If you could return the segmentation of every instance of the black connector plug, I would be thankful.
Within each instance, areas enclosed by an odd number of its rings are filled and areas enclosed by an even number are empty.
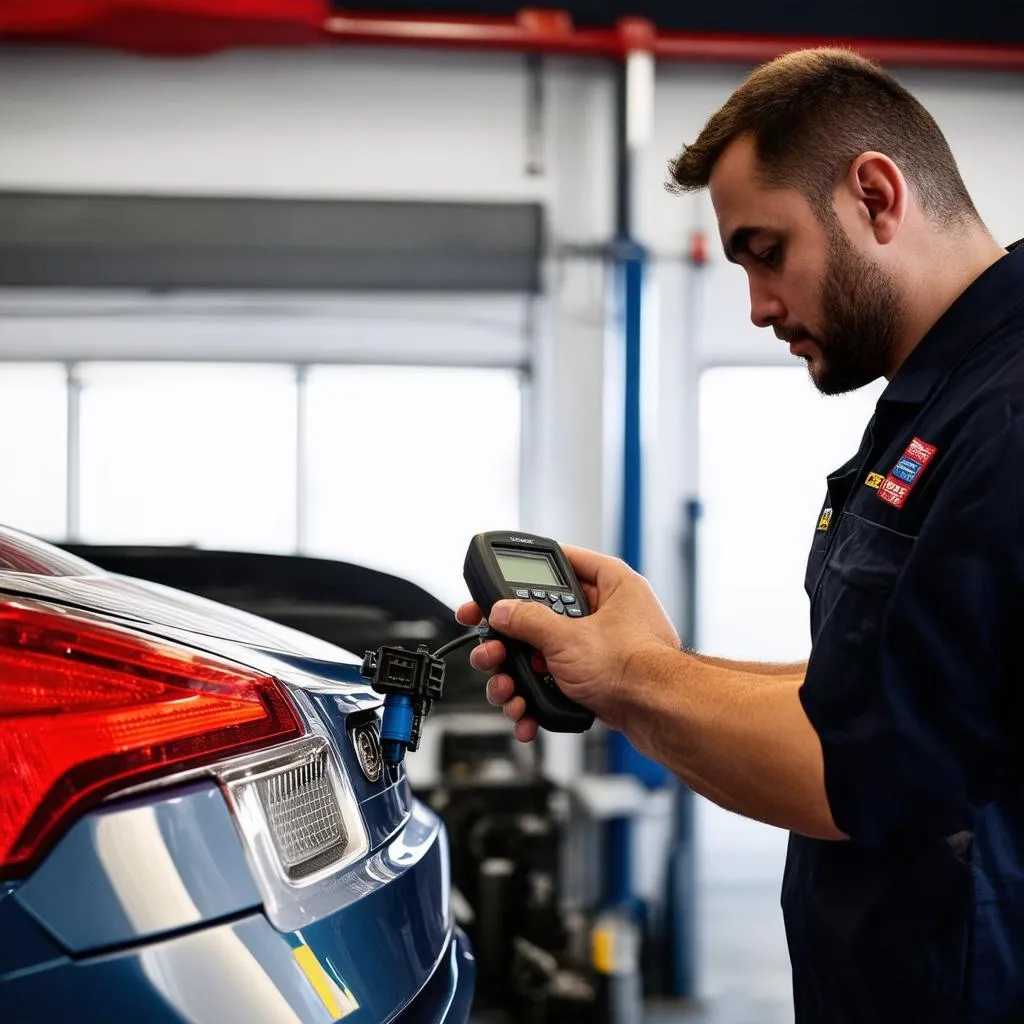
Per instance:
[[[385,695],[381,732],[382,754],[387,765],[401,764],[406,749],[414,751],[418,748],[423,721],[429,713],[434,700],[442,698],[446,666],[443,660],[431,654],[426,646],[420,645],[415,652],[400,647],[384,645],[375,651],[366,651],[360,673],[370,681],[374,690]]]
[[[383,646],[374,651],[366,651],[361,671],[363,676],[370,679],[374,691],[385,694],[406,694],[414,698],[438,699],[442,696],[446,666],[444,661],[431,655],[426,645],[420,645],[415,652],[396,646]]]

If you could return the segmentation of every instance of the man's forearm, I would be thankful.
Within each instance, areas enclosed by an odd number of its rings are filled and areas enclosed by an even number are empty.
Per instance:
[[[699,793],[737,813],[810,836],[829,839],[845,838],[833,822],[825,791],[821,745],[800,703],[798,691],[803,679],[803,672],[766,674],[740,671],[668,649],[646,651],[632,661],[624,690],[627,695],[623,716],[628,737],[645,753],[669,767]]]
[[[689,655],[704,664],[733,671],[760,676],[798,676],[802,679],[806,672],[808,662],[786,663],[740,661],[701,654],[695,651],[686,650]]]

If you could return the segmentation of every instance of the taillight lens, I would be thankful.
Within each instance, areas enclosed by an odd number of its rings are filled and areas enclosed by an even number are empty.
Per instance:
[[[272,677],[72,613],[20,601],[0,601],[0,877],[18,874],[35,861],[69,819],[108,793],[157,775],[198,766],[301,735],[303,730],[281,687]]]

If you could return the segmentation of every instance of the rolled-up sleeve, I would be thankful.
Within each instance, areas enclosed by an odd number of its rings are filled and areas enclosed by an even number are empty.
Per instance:
[[[1024,629],[1024,418],[1008,407],[959,432],[934,476],[934,491],[916,537],[853,515],[841,524],[817,595],[819,623],[800,700],[822,743],[828,799],[836,825],[856,842],[873,846],[938,839],[971,827],[974,808],[990,799],[1021,738],[1020,672],[1017,651]]]

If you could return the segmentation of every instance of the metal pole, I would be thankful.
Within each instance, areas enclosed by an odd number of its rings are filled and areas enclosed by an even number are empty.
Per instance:
[[[531,53],[526,55],[526,76],[527,92],[525,112],[526,118],[526,161],[525,170],[527,175],[533,177],[543,176],[545,172],[545,152],[544,123],[545,107],[544,70],[542,57],[538,54]]]
[[[644,255],[639,246],[626,239],[621,239],[620,270],[623,285],[624,375],[623,496],[622,502],[620,548],[621,557],[637,571],[642,571],[643,482],[641,420],[642,305],[643,300]]]
[[[66,434],[66,538],[70,541],[80,540],[80,435],[81,431],[80,408],[82,386],[78,373],[77,364],[68,362],[66,366],[66,413],[67,419]]]
[[[295,495],[296,530],[296,552],[303,555],[308,549],[308,491],[307,394],[308,368],[304,363],[294,365],[296,392],[296,472]]]

